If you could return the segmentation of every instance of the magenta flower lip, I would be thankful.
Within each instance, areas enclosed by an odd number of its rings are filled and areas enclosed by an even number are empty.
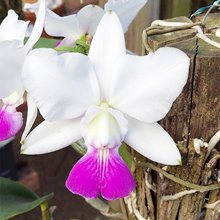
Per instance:
[[[83,156],[72,169],[66,182],[66,186],[68,190],[75,194],[91,199],[96,198],[100,195],[107,200],[113,200],[127,196],[135,189],[135,181],[126,164],[118,154],[117,149],[107,149],[109,148],[101,149],[90,148],[85,156]]]

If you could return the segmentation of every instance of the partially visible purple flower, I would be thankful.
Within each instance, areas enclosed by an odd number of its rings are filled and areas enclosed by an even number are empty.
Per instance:
[[[25,91],[21,77],[21,74],[24,61],[27,55],[40,37],[43,29],[46,8],[45,5],[45,0],[41,0],[41,4],[39,10],[39,12],[36,23],[29,39],[25,45],[24,40],[27,28],[29,22],[18,20],[18,15],[12,10],[8,10],[8,15],[3,21],[0,26],[0,141],[3,141],[12,137],[19,131],[22,126],[23,121],[22,114],[16,111],[16,107],[23,103],[23,96]]]
[[[13,98],[9,98],[11,99],[3,100],[1,105],[0,103],[0,141],[3,141],[15,136],[22,126],[23,122],[22,113],[16,111],[16,103],[8,101]],[[14,96],[16,96],[16,94],[11,95]]]

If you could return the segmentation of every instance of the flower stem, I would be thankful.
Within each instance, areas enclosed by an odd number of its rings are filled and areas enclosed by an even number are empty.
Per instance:
[[[42,220],[52,220],[52,218],[51,214],[49,210],[48,202],[47,201],[43,203],[40,205],[40,207],[42,216]]]

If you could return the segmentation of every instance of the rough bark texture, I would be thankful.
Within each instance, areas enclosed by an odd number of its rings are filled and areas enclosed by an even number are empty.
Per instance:
[[[185,30],[174,31],[169,33],[148,35],[147,42],[151,49],[155,50],[163,46],[169,46],[178,48],[187,53],[191,60],[189,75],[188,81],[182,93],[175,102],[171,110],[167,115],[160,123],[171,135],[176,142],[181,141],[178,145],[183,159],[183,166],[166,167],[166,171],[183,180],[192,183],[202,185],[207,185],[213,183],[217,183],[217,159],[218,152],[214,149],[207,159],[207,147],[202,147],[200,153],[195,151],[194,142],[194,138],[202,138],[207,143],[213,135],[220,129],[220,117],[219,119],[220,104],[219,100],[220,96],[219,81],[220,83],[220,49],[216,48],[197,38],[195,29],[187,29]],[[180,197],[179,199],[164,201],[162,196],[171,195],[191,189],[185,187],[172,181],[161,175],[145,169],[138,167],[135,172],[137,179],[137,188],[136,193],[138,210],[143,217],[147,219],[168,220],[173,220],[177,219],[184,220],[208,219],[215,220],[220,218],[219,212],[215,210],[218,206],[214,209],[204,208],[206,202],[210,204],[220,200],[220,190],[204,192],[198,192]],[[157,193],[151,191],[149,196],[149,188],[146,184],[145,174],[147,174],[149,181],[153,180],[156,185]],[[213,26],[220,26],[208,20],[205,31],[209,32],[213,31]],[[185,17],[171,19],[170,21],[177,21],[192,22]],[[134,152],[134,156],[140,161],[147,161],[140,156]],[[220,43],[220,39],[210,35],[208,36],[214,39]],[[153,200],[153,213],[149,208]],[[209,163],[211,159],[216,162]],[[196,18],[197,22],[202,19]],[[216,15],[212,15],[214,19]]]
[[[19,15],[22,19],[23,15],[22,8],[22,1],[20,0],[1,0],[0,3],[0,24],[2,21],[7,15],[8,10],[11,9],[15,10]]]
[[[213,1],[209,0],[162,0],[161,3],[161,10],[160,14],[162,19],[165,19],[173,17],[184,16],[189,16],[201,7],[203,7],[212,4]]]
[[[191,11],[190,12],[191,7],[190,6],[191,0],[183,0],[185,1],[179,0],[164,0],[162,1],[161,2],[161,6],[160,17],[163,19],[171,18],[172,17],[185,16],[189,16]]]

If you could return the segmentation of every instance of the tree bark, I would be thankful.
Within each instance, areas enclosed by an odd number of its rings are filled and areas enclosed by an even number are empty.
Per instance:
[[[21,0],[1,0],[0,3],[0,24],[2,21],[7,15],[8,10],[11,9],[15,10],[16,13],[19,14],[20,18],[23,18],[22,5],[22,4]]]
[[[219,159],[219,154],[214,148],[208,157],[208,143],[210,139],[220,128],[220,119],[219,114],[220,104],[219,100],[220,96],[219,81],[220,83],[220,50],[197,38],[195,29],[186,29],[161,34],[156,34],[151,31],[145,40],[153,51],[163,46],[169,46],[178,48],[186,52],[190,58],[191,62],[188,81],[182,93],[174,103],[172,108],[164,119],[160,123],[170,134],[178,144],[182,156],[183,162],[183,166],[171,166],[165,167],[166,172],[190,184],[195,184],[203,186],[218,183],[217,178],[218,174],[217,160]],[[152,170],[137,165],[135,172],[135,176],[137,180],[136,199],[137,208],[143,219],[172,220],[178,219],[183,220],[211,219],[216,220],[220,218],[219,212],[216,209],[218,205],[211,207],[205,203],[211,204],[217,202],[220,198],[220,190],[192,191],[194,189],[178,183]],[[140,164],[149,161],[137,153],[133,151],[133,155]],[[169,20],[173,21],[191,22],[188,18],[180,17]],[[214,19],[210,19],[204,30],[209,30],[210,23],[216,27],[220,24],[210,22]],[[200,143],[205,146],[200,148],[200,152],[194,147]],[[156,192],[149,189],[156,185]],[[214,35],[210,36],[220,43],[220,39],[215,38]],[[200,16],[195,21],[201,21]],[[158,164],[157,167],[164,167]],[[162,29],[166,32],[166,28]],[[197,139],[202,137],[202,140]]]

